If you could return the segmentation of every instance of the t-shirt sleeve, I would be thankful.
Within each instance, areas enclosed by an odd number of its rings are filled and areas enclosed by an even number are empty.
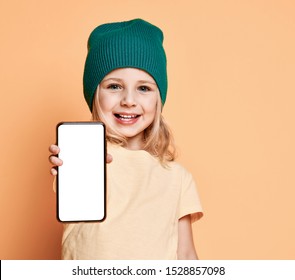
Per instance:
[[[199,196],[197,189],[197,187],[192,175],[187,171],[184,168],[182,176],[182,185],[180,201],[179,214],[179,219],[185,216],[190,214],[191,216],[191,221],[192,223],[198,220],[203,216],[203,212]]]

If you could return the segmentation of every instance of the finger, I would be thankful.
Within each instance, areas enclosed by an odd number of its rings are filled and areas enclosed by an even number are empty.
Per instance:
[[[50,175],[56,176],[57,175],[57,171],[56,168],[51,168],[50,173],[52,174]]]
[[[53,155],[50,155],[49,158],[50,163],[51,163],[56,166],[61,166],[63,163],[63,161],[59,158]]]
[[[107,163],[111,163],[113,160],[113,159],[112,155],[108,154],[107,153],[106,161]]]
[[[60,151],[59,147],[57,145],[53,144],[51,146],[50,144],[49,150],[52,154],[57,155]]]

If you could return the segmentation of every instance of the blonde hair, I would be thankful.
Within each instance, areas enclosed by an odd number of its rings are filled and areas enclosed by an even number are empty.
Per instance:
[[[160,95],[158,95],[157,105],[155,118],[151,125],[145,129],[144,134],[144,143],[143,150],[147,151],[152,155],[159,159],[159,160],[164,166],[167,162],[175,160],[176,156],[176,149],[173,136],[171,131],[162,114],[162,105]],[[99,121],[103,122],[106,126],[106,138],[108,142],[122,146],[125,146],[127,143],[127,138],[112,128],[107,121],[102,112],[100,107],[98,95],[98,90],[96,90],[92,107],[92,121]]]

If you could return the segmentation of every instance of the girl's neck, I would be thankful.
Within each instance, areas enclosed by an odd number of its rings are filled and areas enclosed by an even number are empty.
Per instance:
[[[127,142],[126,146],[123,146],[127,149],[132,150],[142,150],[143,148],[143,142],[142,137],[130,137],[132,138],[127,138]]]

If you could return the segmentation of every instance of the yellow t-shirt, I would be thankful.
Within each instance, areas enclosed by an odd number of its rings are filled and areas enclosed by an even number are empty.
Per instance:
[[[202,216],[202,209],[192,175],[176,162],[170,162],[168,168],[163,167],[155,157],[151,156],[148,152],[141,150],[136,151],[128,150],[119,146],[109,145],[107,150],[113,157],[113,162],[107,165],[107,216],[103,222],[79,223],[73,223],[65,224],[62,242],[62,259],[165,259],[177,259],[178,227],[178,220],[185,215],[191,214],[192,223]]]

